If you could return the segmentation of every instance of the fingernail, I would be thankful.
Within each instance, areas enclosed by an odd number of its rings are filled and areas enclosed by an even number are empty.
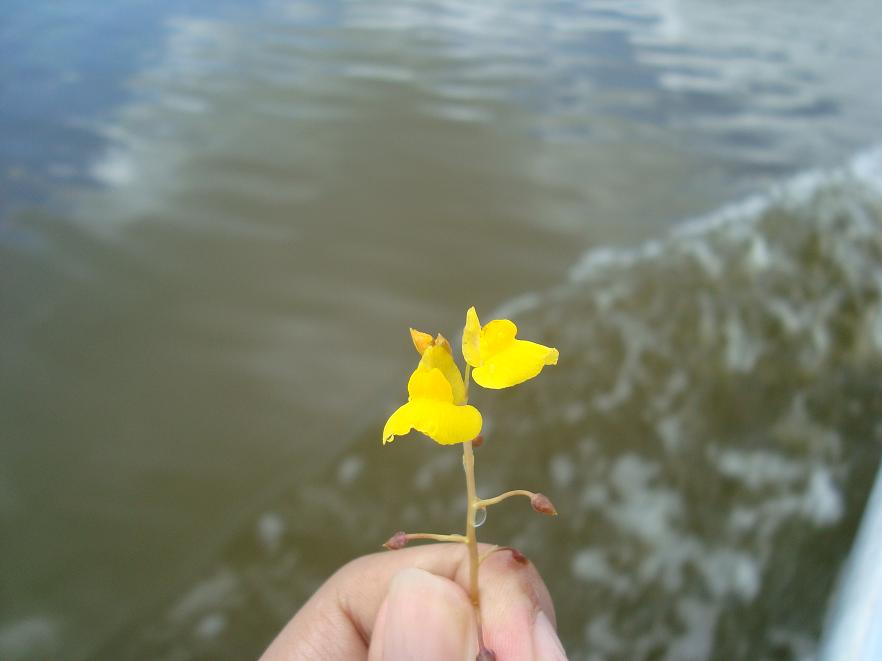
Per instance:
[[[534,655],[538,661],[567,661],[567,656],[553,625],[544,612],[540,611],[537,616],[534,625],[533,635]]]
[[[387,599],[383,649],[383,661],[446,661],[463,658],[475,636],[473,619],[469,603],[464,594],[454,583],[419,569],[408,569],[401,572],[393,579]]]

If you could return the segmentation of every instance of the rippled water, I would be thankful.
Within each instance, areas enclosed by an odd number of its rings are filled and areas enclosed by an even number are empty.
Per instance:
[[[0,30],[4,59],[0,111],[0,306],[0,558],[0,656],[4,658],[241,658],[255,655],[323,577],[400,526],[458,527],[463,496],[458,454],[415,439],[381,449],[377,429],[400,397],[412,360],[405,329],[414,326],[455,336],[468,304],[487,311],[502,302],[526,332],[561,347],[562,360],[551,376],[481,406],[489,420],[488,442],[477,455],[480,490],[533,485],[547,491],[564,515],[552,523],[500,508],[480,530],[483,539],[518,543],[549,581],[572,659],[808,658],[814,648],[831,585],[848,548],[879,457],[879,364],[882,351],[880,156],[867,148],[880,139],[878,14],[872,1],[832,4],[648,2],[486,3],[266,3],[256,7],[126,8],[110,15],[81,2],[74,29],[63,11],[17,6]]]

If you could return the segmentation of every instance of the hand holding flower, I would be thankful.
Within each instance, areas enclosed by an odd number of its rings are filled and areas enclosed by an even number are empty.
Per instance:
[[[382,439],[385,444],[416,429],[441,445],[462,444],[467,491],[466,534],[409,533],[402,531],[394,534],[384,545],[391,550],[399,550],[411,541],[425,539],[466,544],[468,550],[469,596],[474,612],[475,629],[477,636],[477,661],[492,661],[497,656],[485,643],[479,584],[479,566],[495,551],[509,548],[492,547],[480,555],[475,530],[475,513],[512,496],[528,496],[535,511],[556,516],[557,511],[545,495],[525,490],[513,490],[492,498],[480,499],[476,494],[473,442],[480,434],[483,422],[480,412],[468,403],[470,375],[480,387],[500,389],[517,385],[537,376],[545,366],[557,364],[559,354],[557,349],[517,338],[517,327],[509,319],[494,320],[482,326],[473,306],[468,310],[462,340],[462,351],[466,364],[464,377],[454,362],[449,342],[440,334],[435,337],[411,328],[412,341],[421,358],[408,383],[408,400],[391,415],[383,429]],[[527,560],[519,553],[512,550],[512,556],[518,562]],[[557,642],[560,653],[556,658],[565,658]]]

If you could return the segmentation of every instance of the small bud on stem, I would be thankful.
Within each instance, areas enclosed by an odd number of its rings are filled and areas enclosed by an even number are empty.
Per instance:
[[[531,506],[536,512],[556,516],[557,512],[549,498],[543,494],[539,493],[535,493],[531,498]]]
[[[464,536],[459,534],[449,534],[427,533],[407,533],[403,531],[398,531],[382,545],[389,550],[399,550],[413,540],[429,540],[443,542],[466,543],[468,539]]]
[[[408,535],[403,531],[398,531],[389,538],[383,545],[386,548],[390,550],[399,550],[405,547],[408,542]]]

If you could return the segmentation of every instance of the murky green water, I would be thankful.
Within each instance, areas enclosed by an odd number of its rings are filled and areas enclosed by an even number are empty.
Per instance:
[[[103,105],[100,117],[61,111],[46,124],[88,131],[97,147],[59,165],[56,153],[25,167],[6,149],[0,229],[0,544],[0,648],[3,658],[217,659],[254,657],[315,586],[335,567],[408,525],[458,528],[463,497],[458,453],[415,438],[381,449],[378,429],[401,397],[413,360],[407,326],[457,335],[469,304],[488,312],[529,292],[510,312],[527,333],[560,347],[563,360],[551,375],[495,402],[479,401],[491,428],[477,461],[482,493],[530,484],[549,493],[564,514],[558,521],[532,520],[513,507],[494,510],[481,536],[523,546],[546,577],[559,606],[563,638],[573,659],[804,659],[814,650],[831,584],[847,550],[879,456],[880,261],[879,156],[852,157],[879,140],[878,17],[870,1],[836,6],[646,2],[494,3],[445,3],[270,3],[221,15],[168,9],[145,56],[121,77],[124,95]],[[730,200],[749,200],[692,230],[672,230]],[[52,53],[47,24],[65,34],[51,11],[29,30]],[[3,81],[7,102],[24,83],[24,65]],[[0,121],[4,145],[20,131],[11,110]],[[34,153],[60,142],[34,129]],[[810,168],[827,169],[777,190],[772,187]]]

